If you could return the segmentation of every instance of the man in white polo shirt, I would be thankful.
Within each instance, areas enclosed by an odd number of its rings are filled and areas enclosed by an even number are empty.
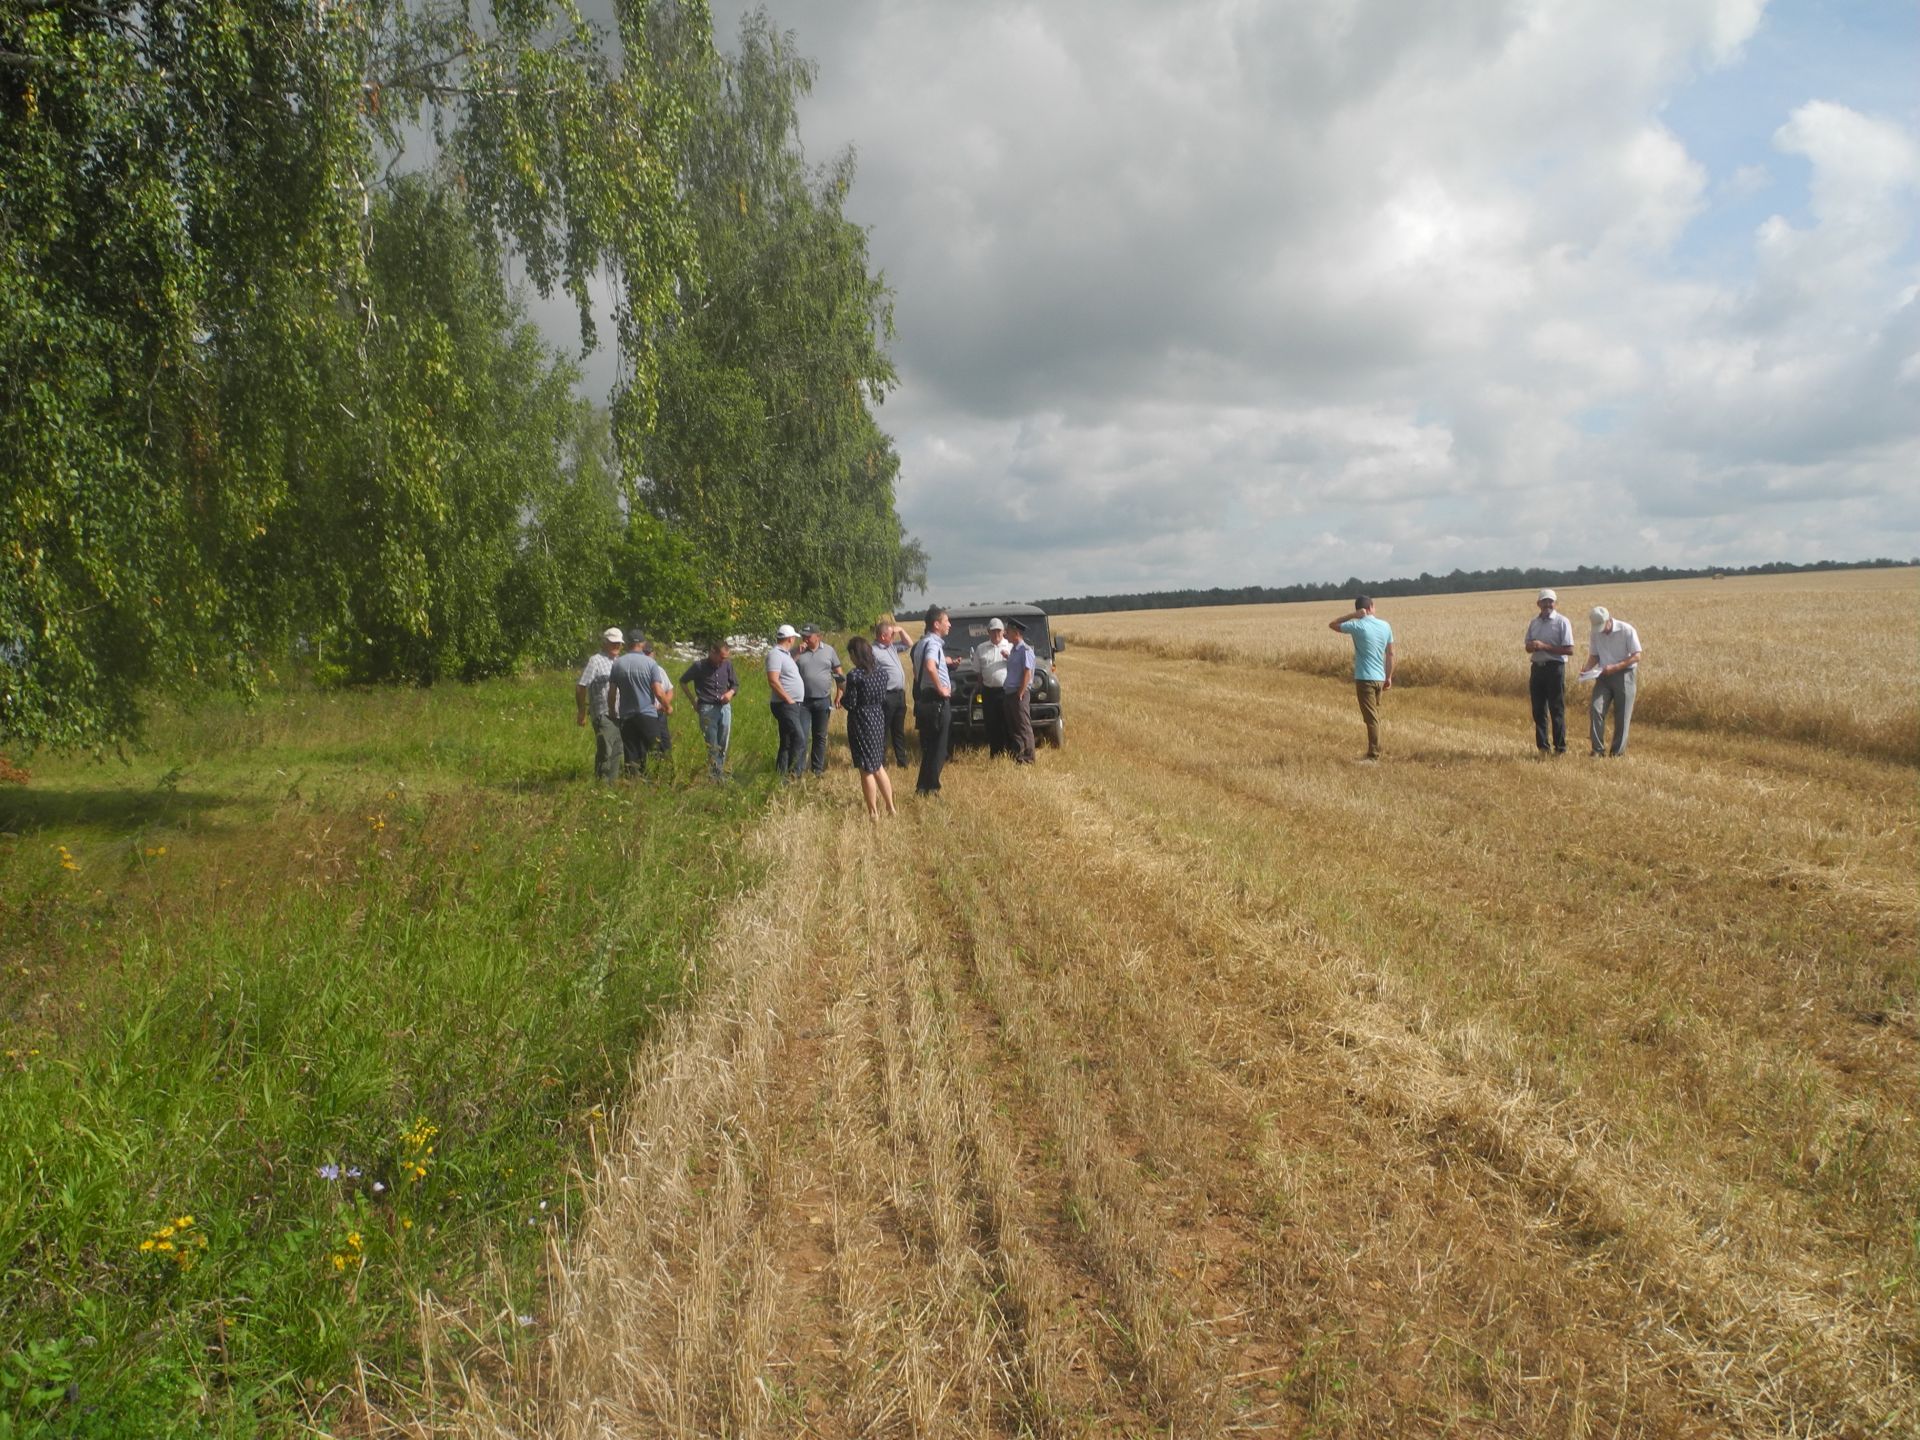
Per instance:
[[[577,724],[583,728],[591,721],[595,736],[595,771],[598,779],[611,783],[619,778],[623,764],[624,746],[618,723],[609,711],[608,692],[613,662],[622,652],[625,637],[619,628],[608,628],[603,632],[601,649],[588,659],[576,683]]]
[[[1007,719],[1002,703],[1008,658],[1013,645],[1006,637],[1006,625],[1002,619],[995,617],[988,622],[988,636],[974,647],[971,658],[979,684],[985,695],[984,716],[990,756],[997,757],[1009,751]]]
[[[1592,679],[1593,689],[1590,702],[1590,736],[1592,756],[1622,756],[1626,751],[1636,687],[1637,666],[1642,656],[1641,640],[1633,626],[1612,616],[1606,607],[1596,606],[1590,612],[1589,662],[1583,677]],[[1610,751],[1605,744],[1606,717],[1610,708],[1614,715],[1614,733]]]

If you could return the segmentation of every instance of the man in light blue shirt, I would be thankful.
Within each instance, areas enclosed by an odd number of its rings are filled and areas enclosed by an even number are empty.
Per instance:
[[[946,609],[934,604],[926,611],[924,635],[911,649],[911,679],[917,727],[920,735],[921,761],[915,793],[922,796],[939,795],[941,774],[946,760],[950,729],[952,684],[944,643],[952,625]]]
[[[1389,624],[1374,614],[1374,602],[1370,596],[1356,596],[1353,611],[1329,623],[1330,630],[1349,635],[1354,647],[1354,675],[1357,697],[1368,736],[1368,751],[1363,760],[1376,761],[1380,758],[1379,713],[1382,695],[1392,687],[1395,658],[1392,629]]]

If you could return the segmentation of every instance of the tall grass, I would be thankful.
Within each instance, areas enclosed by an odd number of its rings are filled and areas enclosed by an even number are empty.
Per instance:
[[[1588,609],[1601,603],[1636,627],[1646,647],[1636,704],[1637,718],[1684,727],[1828,744],[1857,753],[1920,762],[1920,569],[1883,569],[1563,589],[1557,598],[1575,628],[1576,662],[1585,656]],[[1343,608],[1329,602],[1114,613],[1071,617],[1071,641],[1095,648],[1136,650],[1159,658],[1214,663],[1246,661],[1326,676],[1350,675],[1351,646],[1325,627]],[[1394,626],[1399,685],[1435,685],[1525,699],[1528,661],[1521,645],[1536,591],[1383,599],[1377,611]],[[1569,698],[1586,697],[1569,672]]]
[[[422,1409],[431,1377],[416,1350],[415,1297],[426,1292],[461,1314],[480,1351],[509,1354],[540,1327],[540,1257],[571,1217],[570,1176],[597,1139],[639,1039],[688,987],[690,959],[726,900],[759,873],[738,842],[764,806],[769,739],[764,707],[743,696],[735,719],[739,785],[709,787],[698,729],[679,719],[675,761],[649,785],[594,786],[588,732],[574,728],[570,676],[535,681],[360,695],[288,691],[249,711],[236,705],[160,717],[151,744],[120,762],[35,764],[32,785],[0,792],[0,1335],[0,1437],[295,1433],[309,1422],[355,1426],[367,1412]]]

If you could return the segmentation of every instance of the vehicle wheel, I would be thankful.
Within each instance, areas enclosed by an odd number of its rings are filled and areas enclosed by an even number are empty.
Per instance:
[[[1061,748],[1064,743],[1064,719],[1056,719],[1046,726],[1043,733],[1045,742],[1053,748]]]

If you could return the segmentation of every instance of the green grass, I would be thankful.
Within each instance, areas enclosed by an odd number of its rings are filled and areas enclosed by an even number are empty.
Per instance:
[[[655,782],[607,789],[591,782],[591,732],[574,728],[571,676],[411,692],[280,692],[251,709],[230,703],[159,715],[139,752],[107,761],[32,762],[30,784],[0,788],[0,1383],[0,1437],[298,1433],[308,1421],[354,1426],[363,1383],[377,1406],[404,1412],[423,1404],[416,1297],[426,1292],[460,1310],[475,1355],[509,1354],[540,1332],[542,1254],[576,1205],[574,1174],[625,1082],[634,1046],[688,985],[687,959],[728,899],[757,878],[741,843],[768,795],[773,741],[759,681],[735,706],[735,785],[706,784],[704,748],[690,714],[676,717],[674,763]]]

